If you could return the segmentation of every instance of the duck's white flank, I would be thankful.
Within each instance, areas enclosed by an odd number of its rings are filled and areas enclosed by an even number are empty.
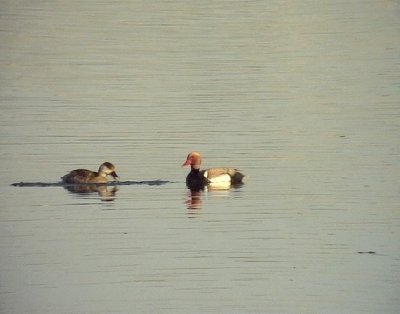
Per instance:
[[[208,177],[208,171],[205,171],[204,173],[204,177],[206,177],[209,181],[211,183],[218,183],[231,182],[231,176],[228,174],[223,174],[215,177],[209,178]]]

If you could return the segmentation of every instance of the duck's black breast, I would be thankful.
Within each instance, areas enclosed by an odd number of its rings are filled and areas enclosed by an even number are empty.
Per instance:
[[[186,184],[189,189],[194,190],[200,190],[204,188],[209,182],[207,178],[204,177],[204,171],[205,170],[201,171],[198,169],[192,169],[186,178]]]

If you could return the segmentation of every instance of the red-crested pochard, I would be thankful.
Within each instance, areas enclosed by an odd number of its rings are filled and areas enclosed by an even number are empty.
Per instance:
[[[202,158],[199,152],[190,152],[182,166],[191,166],[191,170],[186,178],[186,184],[190,189],[195,190],[203,189],[207,185],[225,184],[225,186],[236,185],[242,184],[244,179],[245,175],[238,171],[237,169],[224,167],[220,168],[212,168],[204,170],[200,170]]]
[[[109,175],[113,177],[114,179],[119,178],[115,171],[115,167],[112,163],[108,162],[103,162],[105,163],[101,164],[97,172],[92,171],[84,169],[77,169],[72,171],[65,175],[61,178],[63,182],[72,184],[99,183],[107,183],[108,181],[107,176]]]

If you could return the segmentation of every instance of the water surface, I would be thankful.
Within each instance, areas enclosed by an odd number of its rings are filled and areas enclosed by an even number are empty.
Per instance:
[[[395,1],[254,1],[250,2],[202,1],[133,2],[61,1],[52,2],[2,1],[0,12],[0,102],[1,114],[0,307],[0,313],[256,313],[398,313],[400,309],[400,214],[399,209],[400,145],[399,67],[400,63],[400,5]],[[250,177],[242,188],[192,194],[184,187],[187,170],[179,167],[192,149],[202,152],[204,166],[235,166]],[[163,180],[165,185],[125,184],[99,191],[71,191],[57,184],[64,173],[76,168],[96,169],[105,160],[115,164],[122,181],[134,182]],[[10,186],[20,182],[43,182],[51,186]]]

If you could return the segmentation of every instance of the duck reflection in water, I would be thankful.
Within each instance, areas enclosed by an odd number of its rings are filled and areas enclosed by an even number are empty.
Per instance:
[[[187,207],[187,209],[192,210],[197,210],[201,209],[202,204],[201,195],[202,192],[200,191],[191,190],[188,194],[185,203]],[[194,213],[194,211],[190,212],[193,213]]]
[[[213,196],[222,197],[227,197],[232,189],[237,189],[241,188],[243,184],[209,184],[201,189],[189,189],[188,195],[186,199],[185,203],[190,214],[194,214],[202,208],[202,198],[204,194],[208,195],[208,193],[213,193]]]
[[[95,193],[99,193],[98,194],[102,201],[114,201],[118,188],[117,186],[108,186],[105,184],[75,184],[73,185],[68,185],[64,186],[65,189],[72,193],[80,195],[87,195]]]

